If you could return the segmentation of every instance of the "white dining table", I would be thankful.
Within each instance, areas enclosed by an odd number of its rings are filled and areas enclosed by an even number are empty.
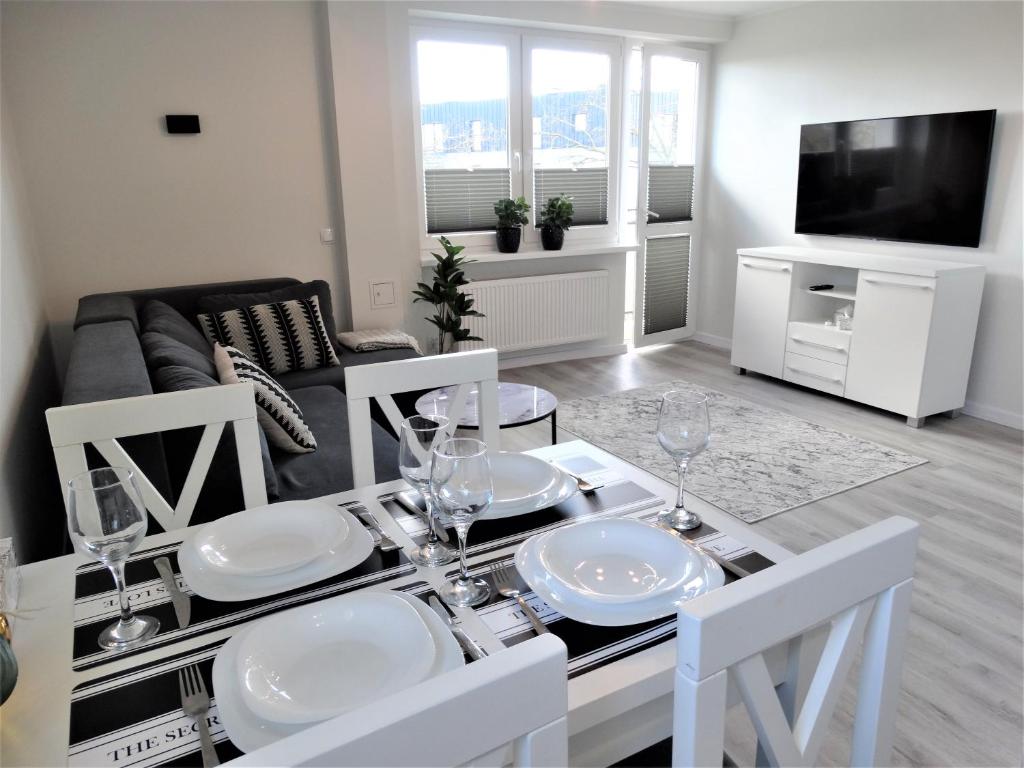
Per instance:
[[[193,637],[122,658],[116,657],[82,671],[72,670],[75,585],[75,570],[90,561],[76,554],[22,566],[18,615],[13,624],[13,645],[21,675],[13,695],[0,709],[0,764],[7,766],[54,766],[67,764],[72,690],[84,683],[167,658],[233,635],[248,624],[219,627]],[[669,639],[573,677],[569,681],[570,762],[574,765],[609,765],[670,735],[676,637]],[[541,459],[562,461],[586,456],[605,467],[609,475],[637,485],[658,497],[648,506],[652,512],[675,498],[674,486],[583,441],[574,441],[530,451]],[[790,552],[761,535],[753,527],[698,499],[688,497],[688,504],[710,525],[775,562],[791,557]],[[330,504],[360,503],[373,512],[388,535],[409,552],[416,544],[382,504],[379,498],[407,489],[403,481],[392,481],[323,497]],[[505,646],[473,609],[455,609],[469,634],[492,654]],[[439,588],[449,568],[417,568],[413,573],[367,588],[386,589],[422,581]],[[178,530],[147,537],[140,549],[171,545],[181,541],[186,531]],[[110,765],[140,764],[117,752],[106,763]],[[495,558],[493,551],[470,558],[470,564]],[[512,544],[501,550],[510,556],[518,544]]]

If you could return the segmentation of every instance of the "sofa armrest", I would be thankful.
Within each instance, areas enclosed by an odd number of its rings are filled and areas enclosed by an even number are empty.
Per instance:
[[[84,325],[75,330],[62,400],[64,405],[68,405],[154,394],[138,337],[132,324],[126,320]]]
[[[140,327],[135,304],[131,297],[127,295],[109,294],[95,294],[80,298],[74,325],[75,330],[87,325],[120,321],[127,321],[133,325],[136,336],[140,331]]]

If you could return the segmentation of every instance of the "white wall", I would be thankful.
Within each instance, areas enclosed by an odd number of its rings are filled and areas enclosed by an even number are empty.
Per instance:
[[[112,2],[2,3],[2,86],[18,132],[30,205],[36,221],[38,251],[47,266],[46,304],[60,345],[61,370],[78,297],[93,292],[285,275],[303,279],[325,278],[331,282],[339,317],[348,317],[342,247],[321,245],[320,228],[338,225],[335,181],[329,144],[335,140],[323,117],[325,40],[320,34],[318,4],[310,2]],[[165,113],[198,113],[203,128],[199,136],[166,136],[161,122]]]
[[[56,375],[43,297],[44,277],[27,202],[9,109],[5,98],[0,110],[0,223],[0,396],[0,538],[13,536],[19,560],[26,562],[59,554],[65,528],[63,507],[47,438],[44,410],[57,402]]]
[[[968,412],[1020,428],[1022,424],[1022,211],[1021,184],[1022,88],[1022,4],[1009,2],[816,2],[739,21],[731,40],[716,47],[710,160],[698,327],[705,338],[724,340],[731,336],[737,247],[796,244],[979,263],[988,271],[968,394]],[[799,129],[804,123],[988,108],[997,108],[998,118],[981,247],[976,249],[886,243],[840,238],[808,237],[793,235]]]

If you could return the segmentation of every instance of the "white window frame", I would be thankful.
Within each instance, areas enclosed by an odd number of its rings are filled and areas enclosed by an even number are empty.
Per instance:
[[[576,245],[617,243],[619,227],[619,195],[623,65],[623,40],[604,37],[566,34],[548,35],[531,30],[523,36],[523,113],[531,118],[529,136],[522,139],[528,141],[524,155],[523,193],[533,207],[534,196],[532,109],[532,53],[534,49],[551,49],[605,54],[609,56],[608,111],[606,126],[608,137],[608,224],[602,225],[572,226],[565,234],[565,246],[570,247]],[[523,240],[538,249],[541,241],[540,230],[534,226],[540,214],[532,208],[531,224],[524,228]]]
[[[420,20],[410,28],[411,81],[415,130],[415,153],[419,235],[423,255],[441,251],[437,239],[443,235],[455,239],[458,243],[476,251],[496,251],[495,232],[467,232],[427,233],[423,159],[424,155],[419,88],[418,45],[419,41],[436,41],[501,45],[505,46],[508,52],[509,89],[508,96],[508,153],[512,196],[516,197],[516,190],[522,188],[522,131],[517,128],[522,125],[521,113],[522,101],[518,95],[522,92],[521,33],[510,29],[479,26],[433,23],[428,20]]]
[[[509,91],[508,96],[508,143],[511,195],[515,199],[520,193],[531,203],[530,223],[523,228],[522,250],[540,249],[540,231],[534,226],[538,213],[533,203],[533,180],[532,161],[533,133],[531,79],[530,67],[533,47],[606,53],[610,60],[608,119],[607,124],[609,152],[608,224],[571,227],[566,233],[565,245],[617,244],[619,231],[623,73],[623,38],[568,33],[546,34],[535,29],[466,24],[419,18],[410,28],[410,53],[418,214],[417,223],[423,256],[439,250],[438,239],[442,234],[465,246],[468,252],[487,253],[496,251],[495,232],[471,232],[427,233],[423,159],[424,152],[419,91],[418,44],[422,40],[502,45],[508,50]]]

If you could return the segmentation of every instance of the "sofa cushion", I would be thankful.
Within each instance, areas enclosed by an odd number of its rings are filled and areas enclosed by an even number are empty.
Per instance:
[[[149,331],[142,334],[140,340],[144,356],[149,369],[154,371],[165,366],[179,366],[191,368],[213,379],[218,375],[212,359],[166,334]]]
[[[219,380],[225,384],[251,382],[254,387],[258,421],[267,434],[268,441],[277,448],[288,453],[306,453],[315,451],[318,447],[315,438],[304,419],[301,409],[289,395],[274,379],[239,350],[217,344],[214,353]]]
[[[141,317],[142,321],[141,326],[143,332],[153,332],[162,333],[188,346],[212,360],[212,346],[204,337],[197,327],[171,306],[159,300],[149,300],[142,308]]]
[[[344,369],[338,365],[334,367],[299,371],[294,371],[278,374],[275,377],[280,384],[289,391],[312,386],[332,386],[344,392]]]
[[[315,280],[310,282],[298,284],[272,290],[244,293],[222,293],[205,296],[198,299],[197,306],[200,313],[214,313],[256,305],[317,297],[324,324],[329,338],[333,340],[336,334],[330,286],[325,280]]]
[[[270,374],[275,375],[289,371],[313,369],[340,365],[326,331],[319,308],[318,298],[307,298],[197,315],[200,326],[210,343],[236,348]]]
[[[190,367],[170,365],[155,369],[152,374],[156,392],[174,392],[221,385],[216,379]],[[226,438],[222,437],[210,469],[210,473],[221,473],[239,476],[237,457],[233,443],[228,451],[225,445]],[[264,477],[268,498],[272,499],[277,496],[278,490],[276,475],[265,433],[261,426],[258,430]],[[191,461],[186,461],[186,465],[191,465]]]
[[[344,395],[334,387],[318,386],[296,389],[291,393],[317,438],[318,449],[315,453],[299,455],[280,453],[272,448],[272,454],[277,472],[278,496],[281,500],[313,498],[350,489],[353,485],[346,400]],[[398,458],[398,442],[377,424],[371,423],[373,451],[377,482],[399,479]]]

